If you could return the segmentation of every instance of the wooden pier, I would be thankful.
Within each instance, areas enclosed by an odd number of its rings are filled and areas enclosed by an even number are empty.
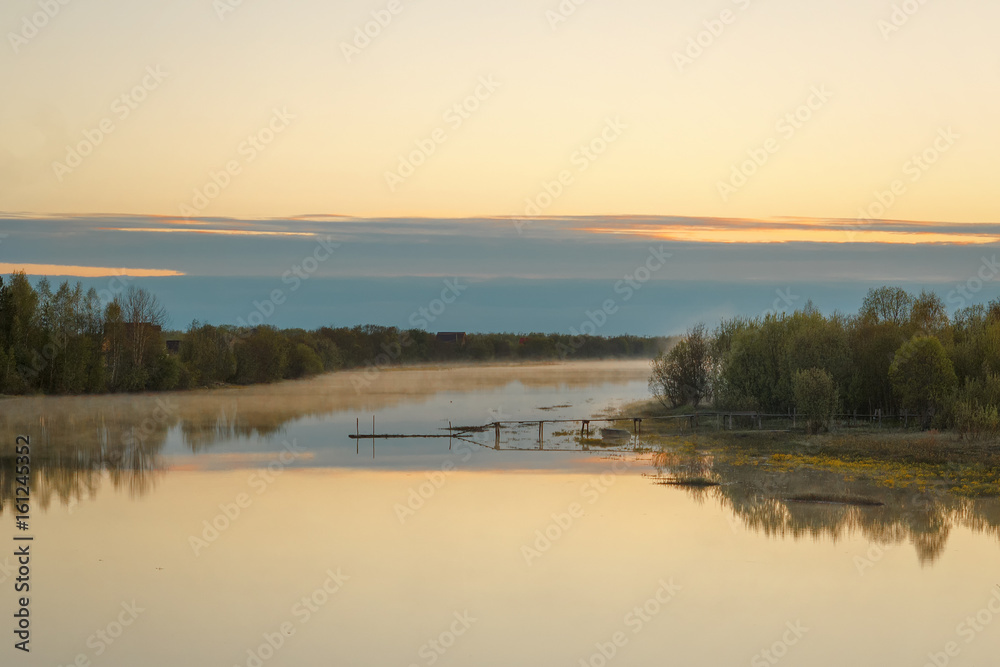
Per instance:
[[[642,436],[643,421],[674,422],[679,425],[681,433],[707,427],[719,430],[751,432],[786,432],[799,426],[797,412],[793,410],[786,414],[755,411],[736,411],[702,412],[683,415],[655,416],[595,417],[578,419],[509,420],[489,422],[483,425],[471,426],[449,426],[438,433],[422,434],[403,434],[377,433],[375,429],[375,416],[372,417],[372,433],[360,433],[360,419],[357,420],[356,434],[348,436],[356,440],[372,440],[374,450],[374,440],[403,439],[448,439],[457,438],[467,440],[474,433],[494,432],[494,449],[500,450],[503,431],[537,427],[537,441],[539,449],[544,449],[546,425],[579,424],[579,437],[584,440],[591,437],[591,424],[606,424],[613,425],[631,422],[631,436],[637,438]],[[882,428],[883,414],[876,413],[871,415],[833,415],[834,419],[839,421],[845,426],[858,426],[866,424]],[[902,414],[897,417],[903,426],[908,424],[908,415]],[[765,428],[765,420],[784,428]]]

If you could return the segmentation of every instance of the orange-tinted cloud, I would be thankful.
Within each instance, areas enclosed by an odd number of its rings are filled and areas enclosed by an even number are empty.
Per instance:
[[[184,276],[182,272],[170,270],[129,268],[96,267],[49,264],[32,264],[0,263],[0,273],[5,274],[21,271],[29,275],[61,276],[84,277],[89,278],[127,275],[133,277],[161,277]]]
[[[241,236],[256,236],[311,237],[316,235],[311,232],[257,231],[226,229],[206,229],[168,228],[133,228],[123,227],[119,228],[100,227],[96,230],[104,231],[159,233],[178,233]],[[185,224],[198,224],[193,222]]]
[[[589,233],[631,237],[642,237],[667,241],[710,243],[765,244],[784,243],[821,243],[832,244],[855,243],[894,244],[910,245],[917,244],[980,245],[1000,242],[1000,233],[992,224],[980,231],[973,225],[958,225],[951,229],[947,223],[876,221],[868,224],[852,221],[804,219],[800,220],[746,220],[706,219],[695,222],[688,220],[650,220],[625,218],[615,225],[580,225],[576,230]]]

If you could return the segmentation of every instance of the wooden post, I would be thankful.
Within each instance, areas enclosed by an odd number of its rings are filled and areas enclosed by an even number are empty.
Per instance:
[[[544,423],[543,421],[539,421],[539,432],[538,436],[539,440],[539,449],[543,448],[543,431]]]
[[[356,454],[359,454],[360,442],[360,426],[359,428],[360,419],[356,417],[356,435],[358,436],[356,439]]]
[[[372,420],[373,424],[372,429],[372,435],[373,455],[373,459],[375,459],[376,450],[375,433],[375,415],[373,415]]]
[[[499,421],[494,423],[495,431],[495,449],[498,450],[500,449],[500,425]]]
[[[793,429],[796,428],[797,416],[797,408],[794,408],[792,412],[792,423]]]
[[[449,451],[453,450],[452,449],[452,438],[453,432],[452,427],[452,423],[453,422],[449,421]]]

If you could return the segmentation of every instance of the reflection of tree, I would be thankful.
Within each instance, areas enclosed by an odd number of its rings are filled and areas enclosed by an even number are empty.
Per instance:
[[[117,402],[104,409],[91,409],[100,399],[89,399],[75,411],[56,410],[41,412],[38,408],[50,398],[19,402],[24,409],[17,412],[4,411],[0,418],[0,511],[14,498],[16,479],[15,438],[25,433],[31,437],[31,482],[32,504],[46,510],[54,498],[67,505],[93,496],[101,485],[102,477],[106,474],[114,489],[127,491],[133,497],[141,496],[153,487],[161,466],[158,456],[170,424],[170,415],[158,421],[142,400],[132,404]]]
[[[722,483],[715,487],[683,487],[699,502],[711,497],[725,510],[733,513],[747,529],[777,538],[841,540],[859,534],[871,542],[882,545],[912,544],[922,564],[932,564],[943,554],[951,529],[961,527],[1000,538],[1000,503],[995,500],[973,500],[942,493],[922,493],[916,490],[883,488],[861,480],[848,480],[834,472],[806,469],[775,471],[756,465],[734,465],[716,460],[712,462],[711,477]],[[674,452],[671,456],[653,459],[659,475],[676,475],[678,471],[683,475],[693,464]],[[862,506],[838,503],[795,502],[791,498],[806,496],[837,498],[865,498],[885,503],[880,506]],[[698,466],[706,459],[699,454]]]
[[[285,424],[303,416],[300,411],[279,408],[274,410],[260,409],[242,409],[239,400],[219,400],[215,412],[200,411],[185,414],[180,423],[182,437],[185,444],[195,453],[207,450],[210,446],[218,442],[235,438],[268,437],[282,431]]]
[[[272,437],[293,421],[340,412],[370,414],[387,407],[425,402],[444,391],[462,392],[492,390],[517,382],[528,387],[586,387],[614,376],[618,381],[644,379],[648,370],[645,362],[591,362],[533,366],[501,365],[452,368],[369,370],[328,374],[308,380],[256,386],[175,393],[102,396],[16,398],[0,400],[0,511],[14,497],[15,439],[19,434],[31,436],[33,500],[37,507],[47,508],[54,498],[67,505],[95,495],[105,474],[114,487],[137,497],[152,489],[163,466],[161,455],[170,429],[178,428],[182,442],[194,453],[205,451],[214,444],[227,440]]]

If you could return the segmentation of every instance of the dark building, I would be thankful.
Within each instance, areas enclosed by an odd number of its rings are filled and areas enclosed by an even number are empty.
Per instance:
[[[437,342],[451,343],[461,345],[465,345],[466,341],[466,332],[439,332],[436,337]]]

